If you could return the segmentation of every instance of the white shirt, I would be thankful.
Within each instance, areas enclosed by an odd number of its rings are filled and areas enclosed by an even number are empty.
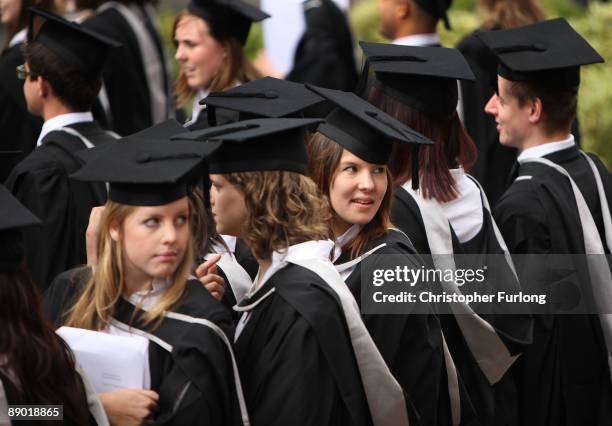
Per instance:
[[[37,146],[40,146],[44,137],[49,133],[53,131],[76,123],[85,122],[90,122],[94,121],[92,113],[88,111],[89,112],[79,112],[63,114],[57,116],[45,121],[42,127],[41,132],[38,138],[37,142]]]
[[[27,28],[16,33],[9,42],[8,46],[9,48],[19,44],[25,43],[27,39]]]
[[[358,235],[362,228],[362,226],[355,224],[350,227],[350,228],[337,238],[336,238],[334,250],[334,262],[341,256],[342,252],[342,248],[351,241]],[[354,270],[357,264],[356,264],[339,272],[343,280],[346,280],[351,274]]]
[[[526,149],[518,156],[517,160],[521,165],[526,159],[533,158],[539,158],[543,157],[552,153],[571,148],[575,145],[574,136],[570,134],[568,138],[561,141],[558,141],[546,143]]]
[[[229,235],[221,235],[227,247],[231,253],[235,253],[236,249],[237,239],[237,237]],[[218,254],[221,251],[217,251]],[[214,249],[214,244],[213,247]]]
[[[427,34],[416,34],[403,37],[393,40],[392,44],[398,45],[411,46],[429,46],[439,44],[441,44],[439,36],[437,33],[431,33]]]
[[[187,126],[196,122],[202,110],[206,109],[206,105],[200,105],[199,102],[208,96],[210,92],[209,90],[199,90],[194,98],[192,106],[192,118],[184,124]]]
[[[319,241],[309,241],[294,245],[288,247],[286,251],[280,252],[275,251],[272,255],[272,262],[270,266],[263,276],[260,276],[259,270],[252,289],[247,295],[247,297],[251,296],[257,292],[272,276],[286,266],[293,260],[316,259],[329,259],[330,254],[334,248],[334,242],[330,240],[321,240]],[[235,340],[237,340],[248,320],[251,312],[245,312],[241,317],[235,332]]]

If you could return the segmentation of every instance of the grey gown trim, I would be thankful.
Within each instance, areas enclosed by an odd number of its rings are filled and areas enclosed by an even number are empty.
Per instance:
[[[340,300],[349,332],[353,348],[374,426],[408,426],[409,422],[405,398],[402,388],[393,376],[364,325],[356,302],[350,291],[331,262],[320,259],[301,259],[288,261],[309,270],[316,274],[328,284],[337,295]]]
[[[583,234],[588,271],[591,279],[593,294],[596,306],[601,313],[598,315],[606,346],[609,370],[612,380],[612,314],[602,313],[609,310],[612,305],[612,275],[605,256],[604,247],[596,225],[588,206],[579,188],[566,170],[559,165],[545,158],[528,158],[520,163],[539,163],[552,168],[569,179],[575,197]],[[608,241],[612,235],[612,222],[610,218],[610,213],[600,175],[591,159],[583,153],[594,173],[600,198],[600,202],[606,237]]]
[[[223,271],[233,292],[236,299],[236,303],[240,303],[240,302],[251,288],[253,286],[253,282],[246,271],[235,259],[231,253],[212,253],[205,256],[206,261],[216,254],[221,254],[221,258],[217,264]]]
[[[472,354],[491,385],[500,381],[519,355],[512,355],[492,326],[486,321],[474,312],[472,308],[466,303],[449,303],[459,327]],[[406,191],[411,194],[417,203],[420,210],[435,267],[442,270],[455,270],[456,266],[454,261],[451,228],[439,203],[434,199],[425,199],[410,188]],[[443,280],[442,285],[444,290],[449,293],[462,294],[459,288],[453,281]]]

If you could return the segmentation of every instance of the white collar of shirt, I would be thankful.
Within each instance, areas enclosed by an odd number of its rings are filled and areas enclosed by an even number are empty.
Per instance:
[[[362,228],[362,226],[356,224],[353,225],[346,231],[343,234],[336,238],[335,242],[334,253],[334,261],[338,259],[342,253],[342,247],[345,246],[357,236]]]
[[[8,46],[9,48],[22,43],[25,43],[27,38],[27,28],[16,33],[9,42]]]
[[[264,275],[260,280],[259,272],[254,284],[253,289],[258,289],[262,287],[268,279],[272,277],[277,272],[293,260],[316,259],[324,259],[329,260],[329,256],[334,248],[334,242],[330,240],[321,240],[319,241],[309,241],[302,243],[289,246],[286,251],[280,252],[274,251],[272,255],[272,263]]]
[[[573,147],[575,145],[574,136],[570,134],[568,138],[564,140],[545,143],[543,144],[526,149],[518,156],[517,160],[521,165],[526,159],[535,158],[540,158],[553,153]]]
[[[200,101],[208,96],[210,92],[209,90],[199,90],[196,95],[193,102],[192,109],[192,117],[190,121],[185,124],[190,124],[195,123],[199,116],[202,110],[206,109],[206,104],[200,105]]]
[[[441,44],[439,36],[437,33],[431,33],[427,34],[416,34],[403,37],[393,40],[392,44],[398,45],[411,46],[428,46],[437,44]]]
[[[41,132],[37,141],[37,146],[40,146],[44,137],[49,133],[60,128],[81,122],[92,122],[94,119],[92,113],[88,111],[89,112],[81,112],[62,114],[45,121],[42,127]]]
[[[154,279],[152,283],[151,288],[133,293],[126,299],[135,306],[140,305],[145,310],[149,310],[157,304],[166,291],[170,284],[169,280]]]
[[[221,235],[230,252],[233,253],[236,251],[237,237],[229,235]]]

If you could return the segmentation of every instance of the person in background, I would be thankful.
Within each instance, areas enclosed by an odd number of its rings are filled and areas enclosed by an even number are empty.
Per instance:
[[[95,0],[74,0],[76,11],[94,10],[95,14],[83,22],[84,26],[121,43],[122,47],[111,52],[104,66],[103,85],[94,108],[95,117],[107,128],[123,136],[132,134],[168,119],[174,112],[173,100],[169,93],[170,81],[164,48],[157,26],[156,12],[153,6],[154,2],[147,0],[121,0],[117,1]]]
[[[448,19],[447,12],[453,0],[378,0],[378,7],[381,18],[380,25],[380,33],[394,44],[413,46],[440,46],[440,39],[437,33],[437,23],[442,20],[446,28],[450,30],[450,23]]]
[[[63,407],[63,422],[67,425],[108,425],[107,420],[99,400],[86,380],[77,372],[73,355],[64,341],[57,335],[43,313],[40,292],[25,266],[21,231],[25,228],[40,225],[40,221],[11,195],[5,187],[0,184],[0,300],[0,323],[0,402],[0,424],[11,424],[6,409],[8,405],[54,405]],[[38,421],[37,424],[54,424],[54,421]]]
[[[509,174],[516,160],[516,150],[500,144],[494,118],[483,112],[484,107],[493,94],[497,76],[497,59],[475,35],[479,32],[512,28],[543,21],[545,15],[539,0],[478,0],[477,7],[482,20],[480,28],[462,39],[457,46],[468,62],[476,77],[476,81],[461,81],[462,119],[467,131],[472,137],[478,148],[478,158],[470,173],[479,181],[488,197],[490,203],[494,205],[510,183]]]
[[[0,183],[5,182],[13,167],[27,156],[36,147],[36,140],[40,132],[42,124],[40,117],[29,114],[21,85],[15,72],[15,68],[24,62],[22,49],[26,39],[30,6],[36,6],[42,9],[50,10],[53,4],[51,0],[0,0],[0,22],[5,28],[6,41],[0,50],[0,132],[2,139],[0,150],[12,150],[21,151],[20,155],[9,157],[0,157]]]
[[[37,230],[28,229],[24,233],[27,265],[35,281],[42,289],[46,288],[58,273],[86,262],[85,232],[91,209],[106,202],[106,189],[104,184],[74,183],[66,178],[82,164],[73,152],[116,140],[115,136],[103,130],[93,117],[90,111],[101,84],[101,71],[108,51],[118,46],[116,42],[58,16],[36,9],[31,9],[32,17],[27,44],[24,51],[25,63],[18,68],[19,76],[24,80],[23,89],[29,112],[43,118],[44,122],[35,150],[13,169],[6,182],[7,188],[27,207],[42,220],[43,226]]]
[[[128,421],[138,424],[156,423],[173,425],[202,424],[221,426],[248,425],[248,417],[241,392],[240,379],[236,369],[230,341],[234,328],[228,312],[199,281],[190,278],[193,259],[190,195],[203,160],[220,145],[185,142],[170,142],[169,135],[159,132],[157,140],[128,137],[100,150],[77,172],[70,177],[75,180],[109,182],[109,198],[102,213],[97,233],[97,261],[94,268],[87,266],[70,270],[58,276],[45,295],[45,307],[55,326],[67,326],[138,339],[146,338],[149,367],[145,374],[145,389],[121,389],[99,393],[100,398],[111,423],[118,424]]]
[[[184,11],[179,13],[174,22],[172,34],[176,49],[175,59],[179,62],[179,72],[175,84],[175,91],[178,108],[183,108],[193,101],[192,117],[185,125],[191,129],[205,128],[210,125],[207,112],[199,102],[211,92],[226,90],[246,82],[259,78],[260,74],[245,55],[244,47],[252,22],[258,22],[268,17],[266,13],[241,0],[236,0],[228,3],[218,0],[192,0]],[[219,123],[230,121],[217,117]]]
[[[518,149],[518,176],[500,199],[493,213],[511,253],[515,255],[518,275],[527,291],[547,294],[551,301],[535,317],[533,345],[522,354],[514,370],[519,401],[519,420],[521,425],[584,425],[609,424],[612,418],[612,326],[609,313],[612,302],[609,291],[612,280],[609,254],[612,247],[612,221],[610,217],[612,182],[610,173],[596,156],[583,153],[575,143],[571,128],[576,115],[581,66],[605,61],[563,17],[513,29],[478,33],[478,36],[495,55],[498,61],[497,93],[487,103],[485,111],[495,117],[500,143]]]

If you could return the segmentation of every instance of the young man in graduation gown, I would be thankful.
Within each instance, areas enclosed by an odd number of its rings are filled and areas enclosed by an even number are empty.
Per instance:
[[[106,202],[106,189],[104,184],[75,183],[68,180],[67,176],[78,169],[82,163],[72,154],[77,151],[114,140],[114,136],[104,131],[93,119],[90,109],[100,87],[100,73],[108,50],[118,44],[113,41],[57,16],[37,9],[32,9],[32,16],[29,32],[29,41],[25,51],[26,63],[18,70],[24,80],[24,92],[29,111],[42,117],[45,121],[35,150],[19,164],[15,168],[7,179],[6,185],[17,198],[43,221],[42,229],[25,232],[26,257],[28,266],[37,284],[45,289],[57,273],[86,262],[85,235],[91,208]]]
[[[436,30],[439,20],[443,21],[446,28],[451,29],[446,11],[451,7],[452,0],[378,0],[378,8],[381,16],[380,33],[394,44],[412,46],[440,46],[441,42]]]
[[[518,176],[496,205],[495,216],[510,251],[515,255],[517,270],[524,291],[548,296],[547,306],[535,317],[533,345],[524,352],[514,369],[518,387],[520,425],[595,425],[612,424],[612,384],[611,379],[612,327],[608,319],[612,302],[608,290],[611,282],[610,266],[604,255],[612,244],[612,225],[610,221],[610,199],[612,186],[609,173],[598,158],[579,150],[570,131],[575,116],[581,66],[604,61],[600,55],[562,18],[518,28],[479,34],[479,38],[493,51],[499,61],[497,94],[490,99],[485,110],[496,118],[500,143],[520,150]]]

